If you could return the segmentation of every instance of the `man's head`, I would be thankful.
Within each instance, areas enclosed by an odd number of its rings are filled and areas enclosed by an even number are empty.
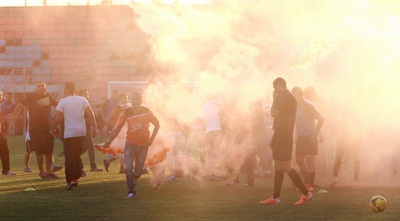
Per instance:
[[[7,92],[5,96],[5,98],[6,102],[10,103],[12,101],[13,95],[11,92]]]
[[[301,103],[303,99],[303,92],[301,88],[299,87],[294,87],[291,92],[292,94],[295,98],[297,102],[297,103]]]
[[[131,99],[132,106],[133,108],[137,108],[141,106],[142,100],[142,95],[140,93],[136,92],[132,94]]]
[[[125,93],[121,93],[119,96],[119,103],[120,105],[124,105],[124,104],[128,103],[128,95]]]
[[[273,82],[273,88],[277,91],[283,91],[287,89],[286,82],[283,78],[277,77],[279,78],[276,78]]]
[[[88,101],[90,96],[89,94],[89,91],[86,89],[83,89],[79,90],[79,96],[85,97]]]
[[[65,82],[64,85],[64,89],[65,95],[71,95],[75,94],[76,90],[76,86],[75,83],[71,82]]]
[[[114,101],[118,101],[119,100],[119,96],[120,94],[118,90],[113,90],[112,93],[112,98]]]
[[[40,82],[36,84],[36,92],[40,95],[45,95],[47,90],[46,85],[44,82]]]

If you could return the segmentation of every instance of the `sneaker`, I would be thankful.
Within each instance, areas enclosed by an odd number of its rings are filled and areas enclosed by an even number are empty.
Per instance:
[[[256,185],[253,183],[248,182],[243,185],[246,187],[253,187]]]
[[[67,182],[67,186],[64,188],[67,190],[72,190],[73,187],[77,187],[77,182],[75,180],[71,180],[68,184]]]
[[[168,180],[171,182],[175,181],[176,177],[173,175],[172,175],[168,177]]]
[[[91,170],[89,171],[94,172],[99,172],[103,171],[103,169],[95,168],[91,168]]]
[[[307,195],[302,195],[299,200],[299,201],[294,204],[296,205],[301,205],[307,202],[308,201],[312,200],[313,194],[310,192],[309,191]]]
[[[135,193],[129,193],[127,197],[127,199],[134,199],[135,197]]]
[[[265,172],[262,178],[273,178],[272,174],[270,173]]]
[[[46,174],[52,178],[59,178],[56,174],[52,173],[50,173]]]
[[[329,185],[330,187],[334,187],[338,182],[338,178],[334,177],[333,177]]]
[[[155,178],[152,185],[153,189],[156,190],[159,188],[162,182],[162,177],[161,179],[159,178]]]
[[[107,160],[106,158],[105,160],[103,160],[105,170],[108,172],[109,170],[108,171],[110,164]]]
[[[60,166],[54,165],[52,167],[52,172],[54,173],[62,169],[64,167]]]
[[[32,172],[31,168],[27,167],[26,167],[22,170],[26,173]]]
[[[17,175],[11,171],[6,172],[8,173],[3,173],[3,175],[10,176]]]
[[[239,184],[239,179],[237,178],[234,179],[229,181],[224,185],[228,186],[231,186]]]
[[[39,173],[39,176],[43,179],[52,179],[52,177],[47,174],[46,173],[42,174]]]
[[[272,197],[269,198],[265,200],[260,201],[259,203],[263,205],[278,204],[282,203],[281,202],[280,197],[279,197],[275,199]]]
[[[223,180],[220,176],[213,174],[212,173],[209,177],[210,180],[215,181],[222,181]]]

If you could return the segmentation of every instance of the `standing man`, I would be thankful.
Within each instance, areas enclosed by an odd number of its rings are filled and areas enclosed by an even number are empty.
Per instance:
[[[5,96],[5,100],[1,99],[1,109],[3,116],[7,117],[7,116],[12,114],[16,106],[12,101],[13,96],[11,92],[7,92]],[[9,122],[7,121],[3,121],[2,124],[1,133],[5,136],[7,136],[9,128]],[[2,97],[3,94],[0,92]]]
[[[90,162],[90,167],[91,167],[90,171],[95,172],[99,172],[103,171],[102,169],[98,168],[97,169],[97,165],[95,161],[95,155],[94,148],[93,139],[91,135],[91,130],[92,126],[90,122],[90,117],[86,114],[83,116],[85,117],[86,129],[86,134],[84,143],[83,148],[83,152],[87,150]],[[88,102],[89,100],[89,96],[90,98],[89,91],[85,89],[83,89],[79,91],[79,96],[85,97]]]
[[[108,148],[113,140],[115,139],[126,121],[128,127],[124,152],[126,171],[125,169],[128,191],[128,199],[134,199],[136,194],[135,187],[138,179],[140,178],[149,147],[153,142],[159,130],[160,126],[158,119],[154,115],[151,110],[145,107],[141,106],[142,101],[142,97],[140,93],[134,93],[131,99],[132,107],[127,108],[121,115],[117,125],[106,142],[104,143],[104,147]],[[155,126],[150,136],[149,126],[151,122]],[[133,169],[133,163],[135,166]]]
[[[314,182],[316,173],[316,157],[318,153],[318,135],[323,125],[324,119],[318,111],[309,103],[304,100],[303,95],[303,90],[299,87],[294,87],[292,90],[292,95],[296,98],[297,104],[296,127],[296,133],[297,137],[296,142],[296,162],[298,165],[303,176],[304,182],[306,186],[310,191],[314,190],[315,186]],[[317,124],[315,127],[315,120],[317,120]]]
[[[113,90],[112,93],[112,97],[104,101],[103,106],[102,104],[105,115],[106,121],[106,127],[108,135],[110,135],[112,130],[114,129],[112,126],[110,116],[111,112],[113,108],[119,105],[119,94],[120,94],[118,90]]]
[[[284,178],[284,173],[287,173],[296,186],[299,188],[302,194],[299,201],[294,204],[297,205],[301,205],[309,201],[313,197],[312,193],[308,191],[297,172],[292,168],[291,163],[293,140],[293,133],[297,107],[296,100],[287,89],[286,82],[283,78],[276,78],[273,83],[274,90],[273,94],[274,100],[271,109],[271,115],[274,119],[273,124],[274,133],[271,141],[271,145],[275,167],[274,190],[273,196],[258,203],[267,205],[270,204],[278,204],[281,202],[280,197],[280,193]]]
[[[63,139],[65,162],[65,172],[67,185],[65,190],[70,190],[78,185],[78,180],[81,176],[81,173],[83,166],[81,158],[82,150],[86,134],[86,127],[84,114],[87,114],[90,120],[92,136],[97,136],[96,124],[93,112],[88,102],[84,97],[75,95],[76,89],[76,85],[72,82],[64,82],[64,92],[66,97],[60,100],[56,108],[57,114],[52,123],[51,132],[55,131],[60,122],[64,119],[64,141]]]
[[[1,104],[0,115],[1,124],[0,145],[0,157],[2,164],[2,175],[15,175],[14,173],[10,171],[9,148],[8,149],[7,136],[9,124],[7,120],[8,115],[10,115],[13,111],[15,107],[15,106],[11,101],[9,93],[7,93],[6,98],[6,100],[3,100],[3,94],[0,90],[0,100]],[[12,95],[11,93],[11,97],[12,99]]]
[[[51,106],[56,107],[57,101],[51,96],[47,94],[47,90],[46,86],[44,82],[40,82],[36,84],[36,93],[28,97],[16,106],[11,118],[15,118],[24,106],[28,106],[28,110],[30,115],[29,121],[30,147],[31,151],[35,151],[37,157],[37,161],[39,169],[39,176],[44,179],[53,178],[58,178],[52,171],[52,163],[53,161],[52,156],[54,145],[54,138],[50,132],[50,116]],[[45,169],[43,168],[44,158],[46,162]]]

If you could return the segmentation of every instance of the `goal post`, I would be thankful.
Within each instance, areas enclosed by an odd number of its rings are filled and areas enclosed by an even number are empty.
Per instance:
[[[114,90],[118,90],[121,93],[125,93],[129,95],[136,91],[142,91],[147,87],[148,81],[109,81],[107,87],[107,98],[111,98],[113,89]]]

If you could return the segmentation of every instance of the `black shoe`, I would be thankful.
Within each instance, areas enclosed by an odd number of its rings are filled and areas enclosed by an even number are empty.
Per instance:
[[[107,171],[108,173],[109,169],[108,171],[110,164],[106,159],[104,160],[103,161],[106,172]]]
[[[67,190],[72,190],[73,187],[78,187],[78,183],[77,180],[71,180],[68,184],[67,182],[67,186],[64,188]]]

